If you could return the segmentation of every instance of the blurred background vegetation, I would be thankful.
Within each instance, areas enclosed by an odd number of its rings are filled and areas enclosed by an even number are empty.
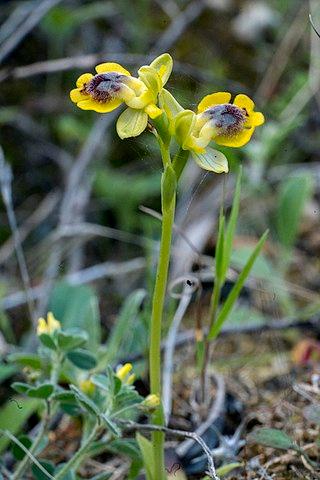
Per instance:
[[[242,205],[233,261],[235,269],[244,263],[256,238],[268,227],[271,231],[266,249],[255,268],[252,290],[232,316],[234,322],[265,322],[277,319],[312,319],[319,311],[319,237],[320,57],[320,40],[310,28],[308,13],[312,12],[314,23],[320,27],[320,11],[316,1],[294,0],[144,0],[132,1],[28,0],[2,2],[0,14],[0,144],[13,173],[11,198],[16,217],[32,288],[28,288],[34,318],[46,311],[48,304],[57,314],[73,323],[87,322],[90,330],[96,324],[96,335],[102,323],[102,339],[106,338],[124,299],[136,288],[150,289],[159,232],[159,221],[138,209],[141,204],[159,211],[159,182],[161,167],[153,139],[146,133],[136,139],[122,141],[115,135],[115,114],[102,115],[79,110],[69,101],[69,93],[80,73],[93,71],[95,65],[103,61],[117,61],[133,72],[158,54],[168,50],[176,64],[168,86],[185,108],[194,108],[205,93],[222,90],[250,95],[266,117],[266,124],[255,133],[254,141],[240,150],[224,149],[234,173],[243,162],[245,179],[242,192]],[[226,209],[230,204],[234,180],[232,174],[225,177],[205,174],[191,163],[184,174],[178,205],[176,224],[195,246],[191,249],[178,232],[175,236],[172,269],[172,279],[199,268],[199,252],[212,257],[214,253],[216,220],[224,189]],[[21,280],[14,247],[15,239],[8,222],[6,204],[0,203],[1,320],[3,351],[10,344],[26,340],[30,326],[25,288]],[[10,182],[1,171],[2,192],[8,191]],[[137,330],[146,328],[146,313],[137,324]]]

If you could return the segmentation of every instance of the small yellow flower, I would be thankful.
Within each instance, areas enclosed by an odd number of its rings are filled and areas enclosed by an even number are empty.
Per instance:
[[[105,113],[113,111],[124,102],[128,107],[120,116],[117,123],[117,131],[120,138],[125,138],[137,136],[145,130],[149,118],[155,118],[162,114],[162,110],[156,106],[158,95],[169,77],[172,69],[172,59],[169,54],[163,54],[158,57],[148,66],[141,67],[138,72],[138,78],[132,76],[127,70],[117,63],[103,63],[96,66],[96,74],[86,73],[80,76],[76,83],[77,87],[70,92],[70,98],[80,108],[84,110],[93,110],[99,113]]]
[[[117,377],[124,383],[128,383],[130,379],[130,383],[133,383],[135,377],[133,376],[134,374],[129,375],[132,370],[132,364],[128,363],[127,363],[119,368],[118,369],[116,373]]]
[[[160,398],[158,395],[154,394],[151,394],[147,396],[142,403],[143,406],[148,408],[153,409],[157,408],[160,404]]]
[[[37,331],[37,335],[46,334],[51,334],[55,331],[61,328],[61,325],[59,321],[55,319],[55,318],[52,312],[48,312],[47,316],[47,320],[41,317],[38,321]]]
[[[195,128],[198,132],[198,138],[203,141],[202,145],[212,140],[217,144],[232,147],[241,147],[249,142],[256,127],[264,124],[264,117],[262,113],[254,111],[254,102],[247,96],[243,94],[237,95],[232,103],[230,103],[231,98],[231,94],[227,92],[218,92],[205,96],[198,106],[198,113]]]

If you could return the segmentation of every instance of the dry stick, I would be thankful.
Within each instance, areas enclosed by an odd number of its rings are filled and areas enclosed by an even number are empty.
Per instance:
[[[307,8],[305,2],[302,2],[302,5],[293,21],[282,39],[276,52],[273,56],[265,74],[257,90],[256,95],[260,103],[266,102],[273,92],[289,60],[291,55],[298,43],[306,28],[306,18]]]
[[[71,169],[68,176],[66,189],[62,201],[60,211],[60,216],[59,227],[72,223],[73,218],[77,204],[77,198],[79,191],[86,180],[85,177],[87,168],[92,160],[96,158],[98,152],[104,143],[103,141],[106,130],[114,118],[114,114],[99,117],[95,123],[90,133],[86,142]],[[58,242],[54,247],[51,253],[48,266],[45,277],[45,287],[38,306],[38,316],[44,314],[53,284],[58,272],[62,257],[61,245]]]
[[[12,173],[10,165],[5,160],[2,148],[0,146],[0,187],[8,218],[9,224],[12,232],[15,250],[22,280],[26,296],[31,322],[34,324],[36,320],[34,314],[34,304],[30,293],[31,289],[31,284],[29,275],[24,254],[21,243],[21,240],[12,203]]]
[[[201,15],[203,11],[206,7],[206,3],[201,0],[194,0],[177,16],[173,20],[168,27],[163,33],[152,49],[153,54],[169,50],[179,39],[183,33],[189,26],[193,22]]]
[[[0,430],[3,434],[7,436],[10,440],[18,445],[20,449],[22,449],[25,453],[30,459],[46,476],[52,480],[55,480],[55,476],[54,478],[41,464],[25,446],[9,431],[7,430],[4,431]]]
[[[179,327],[191,300],[193,290],[191,286],[185,285],[178,307],[176,311],[165,342],[163,368],[163,406],[166,423],[167,424],[171,413],[172,405],[172,373],[174,361],[174,354],[176,339]]]
[[[60,0],[44,0],[32,11],[27,19],[16,29],[15,33],[10,36],[2,45],[0,48],[0,63],[16,48],[28,33],[30,33],[32,30],[40,21],[47,12],[62,1]]]
[[[209,471],[205,473],[215,480],[220,480],[216,473],[214,462],[209,448],[200,436],[193,432],[189,432],[180,430],[172,429],[165,427],[155,425],[147,424],[140,424],[135,422],[129,421],[122,421],[118,423],[121,423],[126,428],[143,431],[158,431],[163,432],[169,435],[181,437],[188,438],[193,442],[197,442],[203,450],[207,458]]]
[[[32,230],[50,215],[53,210],[57,204],[59,197],[58,192],[54,192],[49,194],[44,198],[36,209],[25,221],[19,228],[20,241],[23,242],[28,236]],[[3,243],[0,249],[0,264],[4,262],[11,256],[14,251],[14,238],[10,238],[5,242]]]

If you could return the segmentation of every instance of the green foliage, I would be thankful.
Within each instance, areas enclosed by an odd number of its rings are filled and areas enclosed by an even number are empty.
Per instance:
[[[254,431],[249,435],[248,439],[250,442],[257,443],[263,445],[267,447],[271,447],[284,450],[297,450],[298,448],[294,441],[284,432],[280,430],[269,428],[259,428]]]
[[[59,282],[55,287],[51,296],[49,306],[49,311],[52,311],[55,317],[58,318],[62,325],[66,329],[73,328],[82,329],[88,337],[87,343],[89,350],[96,351],[101,340],[100,319],[97,296],[92,288],[88,286],[72,286],[64,282]]]
[[[287,248],[292,248],[295,244],[301,219],[301,216],[307,203],[311,196],[313,191],[313,184],[312,179],[309,174],[301,174],[301,175],[289,178],[284,180],[281,185],[278,197],[276,217],[277,236],[282,245]]]
[[[136,436],[137,441],[143,458],[144,464],[146,470],[146,474],[147,480],[155,480],[154,473],[153,473],[155,469],[154,462],[153,451],[151,442],[146,438],[140,434],[138,433]]]

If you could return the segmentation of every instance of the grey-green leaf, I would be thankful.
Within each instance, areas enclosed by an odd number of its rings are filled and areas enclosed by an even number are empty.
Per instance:
[[[95,357],[89,352],[85,350],[81,349],[77,349],[70,352],[68,352],[67,356],[68,360],[72,362],[72,363],[80,369],[87,370],[89,370],[95,367],[97,363]]]
[[[271,428],[267,428],[263,427],[264,428],[259,428],[254,431],[248,436],[248,440],[252,443],[256,443],[269,447],[285,450],[291,450],[289,449],[297,450],[298,448],[294,441],[284,432],[280,430]]]

